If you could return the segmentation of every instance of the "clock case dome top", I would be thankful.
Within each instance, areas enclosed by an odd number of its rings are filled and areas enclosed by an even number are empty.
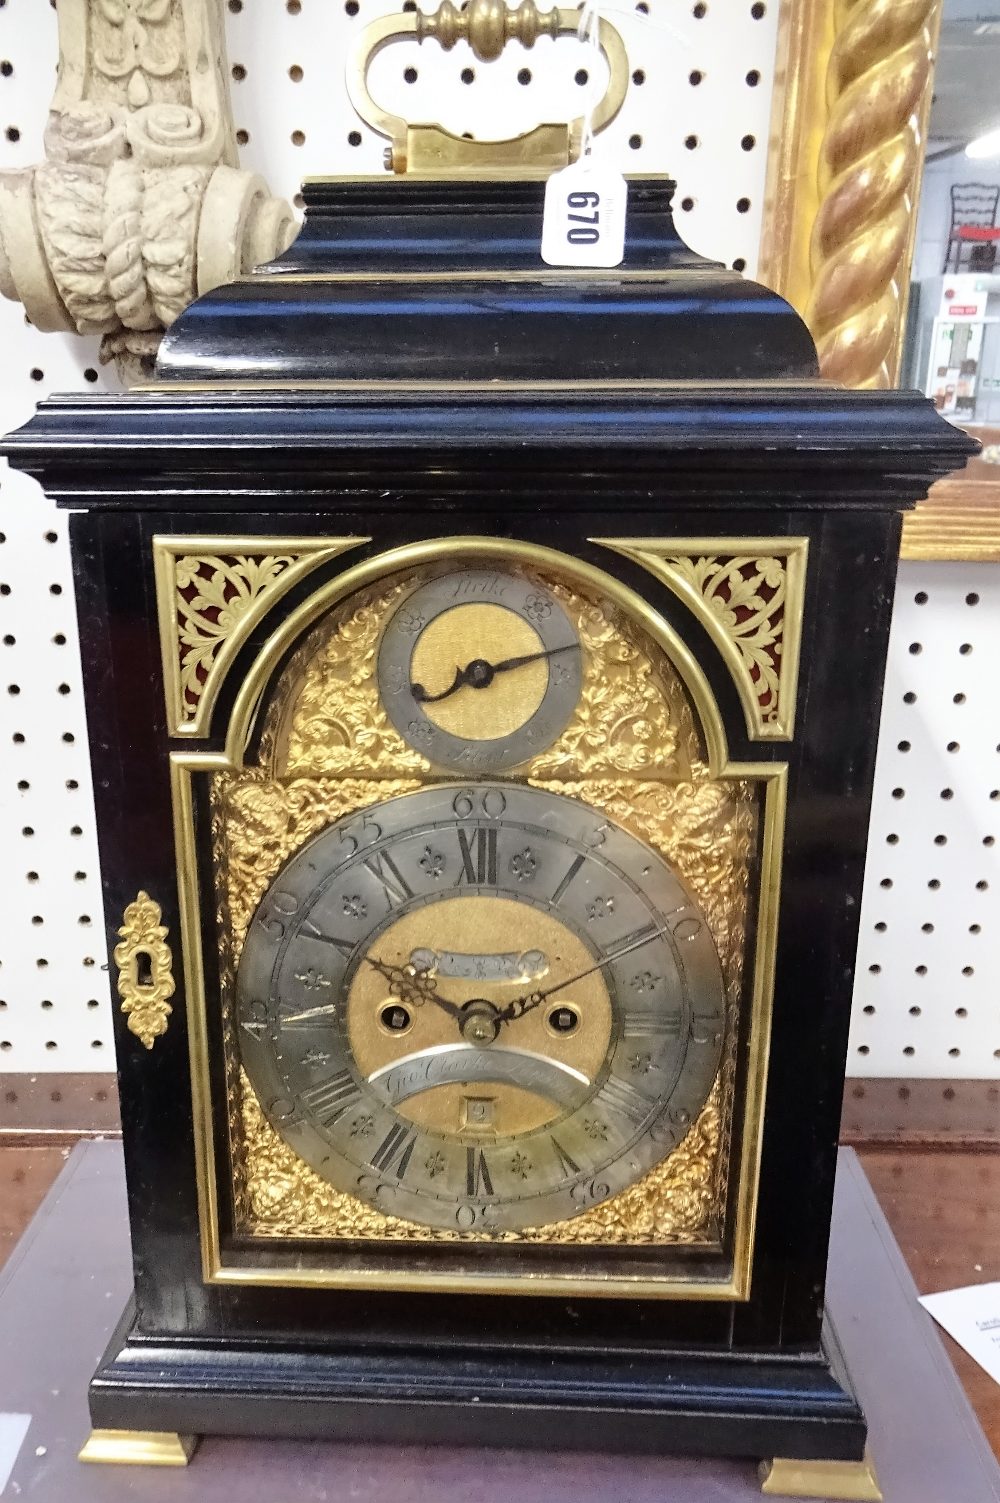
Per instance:
[[[540,251],[545,183],[537,178],[478,181],[458,179],[316,179],[304,185],[306,216],[300,237],[284,255],[231,286],[220,288],[195,302],[166,334],[157,371],[162,381],[352,381],[547,382],[809,379],[819,374],[812,339],[798,315],[774,292],[690,251],[675,231],[671,210],[674,183],[662,176],[630,179],[624,262],[612,270],[553,268],[542,264]]]
[[[798,314],[772,291],[692,252],[676,233],[671,213],[673,183],[664,177],[631,178],[624,263],[610,270],[547,267],[539,257],[545,181],[528,174],[482,181],[460,178],[317,179],[304,184],[306,215],[300,237],[280,258],[199,299],[176,321],[161,345],[155,382],[120,395],[60,395],[42,402],[35,417],[0,447],[64,506],[162,511],[186,496],[195,510],[218,510],[212,492],[222,489],[228,508],[247,510],[257,479],[268,477],[271,510],[293,510],[302,498],[305,466],[311,495],[322,500],[366,474],[391,487],[407,481],[416,452],[431,466],[435,496],[468,493],[470,464],[478,486],[500,486],[507,510],[534,509],[542,476],[559,492],[571,475],[576,508],[601,512],[627,472],[643,494],[661,483],[664,465],[713,473],[721,505],[782,507],[774,483],[781,473],[803,504],[899,512],[977,450],[974,440],[942,419],[919,392],[845,390],[820,379],[812,337]]]

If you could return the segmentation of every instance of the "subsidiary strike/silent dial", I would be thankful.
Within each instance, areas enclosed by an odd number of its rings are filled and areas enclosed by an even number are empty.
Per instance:
[[[548,747],[562,733],[579,700],[582,684],[582,657],[580,639],[558,599],[538,582],[512,571],[473,568],[433,577],[404,598],[387,625],[378,656],[378,684],[387,714],[406,742],[422,752],[433,765],[455,771],[486,775],[513,769]]]

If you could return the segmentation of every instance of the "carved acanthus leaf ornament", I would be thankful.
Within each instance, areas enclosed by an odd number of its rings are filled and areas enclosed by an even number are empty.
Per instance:
[[[59,0],[59,79],[45,134],[46,161],[31,170],[0,173],[0,293],[23,304],[35,328],[102,335],[102,360],[115,359],[126,380],[149,373],[162,333],[194,298],[284,250],[294,233],[293,211],[285,201],[272,197],[261,178],[239,169],[228,89],[221,0]]]

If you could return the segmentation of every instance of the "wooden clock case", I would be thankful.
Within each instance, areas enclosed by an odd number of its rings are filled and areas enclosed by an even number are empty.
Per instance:
[[[690,253],[673,231],[668,181],[632,181],[625,263],[613,272],[555,271],[539,264],[542,182],[397,181],[309,184],[304,233],[279,261],[195,303],[166,336],[155,384],[122,396],[51,398],[3,450],[72,513],[71,528],[110,948],[139,892],[155,896],[174,961],[170,1020],[148,1050],[114,1008],[136,1292],[90,1387],[93,1424],[105,1430],[295,1436],[859,1460],[866,1427],[824,1310],[823,1293],[873,768],[902,513],[976,447],[915,392],[841,390],[818,380],[814,349],[802,321],[774,294]],[[644,600],[685,644],[711,685],[733,757],[787,765],[787,794],[756,1214],[746,1298],[673,1300],[297,1287],[207,1279],[199,1198],[198,1112],[226,1113],[216,1074],[207,1106],[192,1075],[185,952],[216,948],[211,912],[182,926],[169,759],[191,744],[168,722],[153,539],[204,540],[210,553],[246,551],[258,539],[368,538],[302,578],[233,650],[198,745],[215,754],[239,688],[266,638],[318,583],[361,560],[412,543],[471,535],[541,545],[607,572]],[[798,664],[780,725],[761,732],[730,652],[676,591],[636,558],[593,542],[600,537],[702,540],[704,553],[730,557],[804,539]],[[213,1186],[223,1242],[230,1210],[222,1181]],[[202,823],[196,855],[208,883],[209,842]]]

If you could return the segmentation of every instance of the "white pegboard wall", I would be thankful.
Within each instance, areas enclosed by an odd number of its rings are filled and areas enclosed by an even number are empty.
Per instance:
[[[892,648],[865,901],[851,1064],[854,1074],[1000,1076],[1000,1026],[996,851],[981,843],[1000,825],[1000,804],[987,798],[1000,781],[995,693],[986,687],[998,654],[1000,581],[988,566],[904,566]],[[28,479],[1,469],[0,479],[0,705],[0,847],[5,855],[0,946],[0,1071],[89,1071],[111,1065],[111,1034],[90,781],[65,522]],[[778,0],[711,0],[680,4],[641,0],[637,8],[606,8],[628,45],[634,80],[621,115],[598,145],[631,171],[670,171],[678,180],[677,221],[686,239],[705,255],[754,271],[762,209]],[[243,165],[264,174],[273,191],[292,197],[309,173],[381,173],[384,142],[355,119],[341,82],[346,55],[365,24],[396,6],[383,0],[228,0],[227,19],[233,97]],[[433,44],[393,46],[379,57],[370,82],[376,98],[480,136],[504,135],[542,120],[578,114],[604,77],[583,45],[543,41],[529,52],[514,44],[496,64],[480,66],[463,46],[445,54]],[[57,53],[55,13],[43,0],[0,0],[0,168],[39,161]],[[18,426],[47,391],[107,389],[114,377],[98,364],[97,342],[32,330],[17,305],[0,299],[0,432]],[[922,688],[911,677],[936,663]]]
[[[849,1069],[853,1075],[991,1079],[1000,1075],[1000,685],[1000,564],[910,563],[900,567],[883,708],[861,925]]]
[[[65,519],[32,482],[3,468],[0,478],[0,692],[4,710],[0,749],[0,843],[5,854],[0,942],[0,1071],[89,1071],[110,1066],[112,1046],[93,811]],[[678,5],[642,1],[634,8],[609,9],[628,46],[633,75],[626,105],[598,145],[631,171],[671,171],[678,179],[678,221],[686,237],[702,252],[753,271],[761,216],[777,18],[777,0],[719,0]],[[342,82],[346,60],[365,24],[397,8],[395,0],[229,0],[226,12],[233,99],[243,166],[262,173],[274,191],[294,198],[304,175],[382,172],[384,141],[354,116]],[[412,118],[441,118],[448,127],[483,137],[507,135],[543,120],[576,117],[604,88],[607,67],[584,44],[543,39],[531,51],[513,43],[498,62],[484,67],[463,43],[447,54],[434,44],[401,44],[381,54],[371,75],[372,92]],[[41,0],[0,0],[0,168],[27,166],[42,158],[42,134],[58,56],[55,11]],[[27,326],[19,306],[0,298],[0,432],[26,421],[37,399],[50,391],[107,389],[114,377],[98,364],[97,341],[41,333]]]

